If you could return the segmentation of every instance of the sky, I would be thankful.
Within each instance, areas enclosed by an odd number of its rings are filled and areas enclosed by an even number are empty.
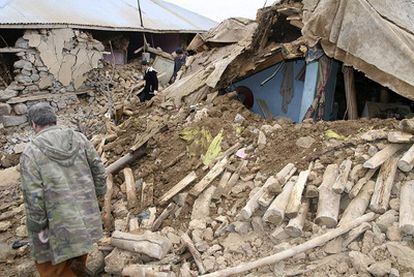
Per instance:
[[[202,15],[219,22],[230,17],[246,17],[252,19],[256,19],[256,13],[258,9],[263,7],[266,1],[266,0],[165,0],[178,5],[182,7]],[[268,5],[272,4],[275,0],[267,0],[267,6]]]

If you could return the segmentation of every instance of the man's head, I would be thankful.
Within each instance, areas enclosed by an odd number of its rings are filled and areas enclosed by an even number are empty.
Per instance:
[[[36,134],[42,130],[47,127],[52,126],[57,124],[57,117],[51,106],[47,103],[45,102],[41,102],[30,107],[28,111],[28,116],[29,122],[33,128]]]
[[[149,68],[149,62],[145,60],[141,60],[143,61],[141,62],[143,71],[144,71]]]

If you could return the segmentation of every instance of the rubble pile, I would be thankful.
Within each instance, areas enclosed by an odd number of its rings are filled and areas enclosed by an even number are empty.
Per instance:
[[[100,62],[104,48],[101,43],[83,32],[70,29],[54,29],[50,30],[29,30],[20,38],[16,41],[16,45],[21,51],[16,54],[19,58],[14,64],[14,80],[4,90],[0,91],[0,122],[5,127],[17,126],[26,122],[27,105],[46,98],[53,98],[51,104],[58,109],[62,109],[76,101],[76,94],[80,93],[86,79],[86,73],[92,69],[100,67]]]

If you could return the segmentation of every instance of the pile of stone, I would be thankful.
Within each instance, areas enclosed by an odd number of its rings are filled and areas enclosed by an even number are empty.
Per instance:
[[[104,48],[102,44],[86,33],[70,29],[54,29],[50,30],[29,30],[20,38],[16,42],[15,47],[21,50],[17,53],[18,59],[14,64],[14,80],[4,90],[0,91],[0,122],[6,127],[15,126],[25,123],[27,106],[37,101],[47,99],[53,99],[52,105],[60,109],[73,102],[77,98],[69,93],[81,90],[87,77],[86,73],[92,69],[101,66],[102,52]]]

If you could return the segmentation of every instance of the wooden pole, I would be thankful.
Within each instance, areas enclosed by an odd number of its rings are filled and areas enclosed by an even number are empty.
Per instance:
[[[405,172],[409,172],[413,169],[414,165],[414,145],[410,147],[410,148],[402,157],[399,161],[398,163],[398,167],[401,171]]]
[[[349,66],[343,66],[342,71],[343,71],[345,87],[346,100],[347,104],[348,118],[350,120],[356,120],[360,117],[358,117],[357,102],[356,96],[357,94],[355,86],[354,73],[353,68]]]
[[[112,223],[113,219],[111,211],[112,210],[112,206],[111,202],[113,194],[113,177],[110,173],[107,177],[106,182],[107,186],[107,190],[104,196],[103,213],[102,217],[103,219],[104,226],[106,230],[110,230],[112,227]]]
[[[126,189],[127,201],[129,210],[130,209],[136,207],[138,202],[136,192],[135,180],[133,174],[133,172],[131,168],[128,167],[123,169],[123,173],[125,178]]]
[[[113,174],[121,170],[126,166],[132,163],[141,157],[145,155],[145,147],[143,147],[135,151],[127,154],[116,161],[110,165],[106,168],[106,173],[109,174]]]
[[[292,190],[297,180],[297,179],[294,175],[287,183],[284,187],[282,192],[275,198],[268,209],[265,213],[263,217],[263,220],[274,224],[278,224],[283,221],[285,214],[286,208],[288,204]]]
[[[378,175],[373,196],[372,197],[370,205],[370,209],[378,213],[384,213],[388,208],[389,201],[391,193],[391,190],[394,184],[394,181],[397,169],[398,158],[394,156],[387,160],[382,166]]]
[[[190,237],[185,233],[181,236],[181,240],[184,245],[185,245],[192,255],[196,264],[198,268],[200,273],[203,274],[206,272],[202,259],[202,257],[200,253],[196,248]]]
[[[339,225],[341,225],[349,222],[356,219],[364,214],[370,202],[372,194],[373,194],[374,190],[375,182],[373,181],[368,181],[357,196],[349,203],[347,207],[343,213],[340,222],[339,220]]]
[[[400,203],[399,224],[400,229],[406,234],[414,235],[414,181],[410,180],[410,181],[405,182],[401,188],[400,195]]]
[[[294,237],[298,237],[302,236],[302,232],[306,219],[307,214],[309,209],[309,200],[307,199],[302,202],[302,203],[298,213],[296,217],[291,219],[285,229],[286,232],[289,236]]]
[[[224,171],[226,165],[227,165],[228,161],[227,157],[226,157],[216,163],[210,171],[206,174],[204,178],[191,189],[190,194],[194,196],[198,196],[201,192],[203,192],[206,187]]]
[[[306,170],[301,172],[300,172],[299,176],[295,185],[291,193],[288,204],[286,208],[286,214],[289,218],[293,218],[296,217],[299,211],[301,204],[302,200],[302,196],[307,180],[308,177],[310,173],[310,170]]]
[[[309,250],[323,245],[329,241],[348,232],[354,228],[365,222],[369,222],[375,219],[376,217],[375,213],[368,213],[349,223],[341,226],[322,235],[309,240],[302,244],[297,245],[285,250],[267,257],[262,258],[258,260],[241,264],[237,266],[204,275],[202,276],[209,277],[223,277],[242,273],[250,270],[268,265],[273,264]]]
[[[336,193],[332,190],[332,186],[336,179],[338,175],[338,167],[335,163],[330,165],[328,165],[324,173],[322,185],[319,188],[319,197],[317,213],[316,217],[315,222],[320,225],[325,225],[329,228],[334,228],[337,224],[338,216],[339,212],[341,195]]]
[[[168,201],[185,188],[197,179],[197,176],[195,172],[193,171],[190,173],[172,188],[162,196],[159,200],[159,204],[162,205],[166,204]]]
[[[391,144],[386,147],[377,153],[367,161],[363,164],[365,168],[373,169],[377,168],[380,166],[387,160],[404,147],[404,145],[402,144]]]
[[[349,197],[352,199],[357,196],[360,191],[365,184],[371,179],[377,170],[378,169],[371,169],[367,171],[364,177],[357,181],[358,182],[354,185],[349,194]]]
[[[347,184],[349,175],[351,170],[352,165],[352,161],[348,159],[342,162],[339,168],[339,175],[338,175],[336,180],[332,187],[334,192],[339,193],[339,194],[343,192],[344,191]]]

